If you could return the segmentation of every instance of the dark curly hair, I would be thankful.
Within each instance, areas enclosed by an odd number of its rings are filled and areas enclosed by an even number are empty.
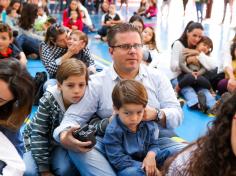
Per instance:
[[[183,167],[174,168],[174,175],[178,175],[185,176],[189,175],[194,176],[231,176],[236,175],[236,157],[233,152],[231,144],[231,129],[233,118],[236,112],[236,92],[234,92],[228,100],[219,107],[220,109],[217,116],[216,120],[213,121],[206,135],[197,140],[197,142],[190,145],[184,151],[196,145],[196,149],[192,152],[188,162],[187,167],[185,167],[186,163],[184,163]]]

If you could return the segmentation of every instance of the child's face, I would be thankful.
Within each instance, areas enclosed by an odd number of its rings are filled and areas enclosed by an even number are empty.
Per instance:
[[[37,11],[38,16],[43,16],[44,12],[44,10],[41,6],[39,9],[38,7],[38,13]]]
[[[75,34],[72,34],[71,36],[70,34],[67,44],[68,47],[72,46],[76,46],[76,45],[81,47],[81,45],[83,49],[85,46],[85,42],[82,40],[81,40],[79,36]]]
[[[9,46],[12,42],[12,38],[9,37],[9,33],[7,32],[0,32],[0,51],[5,51]]]
[[[143,105],[133,104],[124,104],[119,110],[115,108],[115,112],[118,114],[120,119],[125,126],[131,130],[131,131],[136,132],[137,128],[143,117],[145,107],[144,109]]]
[[[109,8],[109,13],[113,15],[115,14],[116,9],[115,5],[110,5]]]
[[[68,106],[74,103],[78,103],[80,101],[84,94],[86,89],[86,78],[85,74],[81,76],[75,75],[70,76],[65,80],[64,80],[62,84],[58,83],[58,87],[61,91],[63,96],[63,99],[65,106]]]
[[[153,30],[147,27],[147,28],[144,29],[142,33],[143,41],[144,44],[147,43],[151,41],[153,37]]]
[[[143,30],[143,26],[142,23],[138,21],[135,21],[131,23],[138,29],[141,34]]]
[[[201,42],[197,45],[196,50],[199,50],[197,51],[202,52],[206,54],[209,52],[210,48],[208,45],[203,42]]]
[[[71,17],[73,20],[77,20],[78,16],[77,12],[75,11],[71,11]]]

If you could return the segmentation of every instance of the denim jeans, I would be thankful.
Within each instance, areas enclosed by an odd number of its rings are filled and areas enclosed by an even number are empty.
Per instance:
[[[67,150],[66,150],[59,146],[58,146],[52,151],[51,158],[51,170],[55,175],[70,176],[75,176],[79,175],[79,173],[71,161],[70,161]],[[38,168],[36,163],[32,155],[31,151],[24,153],[23,159],[25,163],[26,167],[26,172],[25,170],[24,176],[39,176]]]
[[[41,41],[37,39],[30,37],[24,34],[19,35],[16,39],[16,40],[18,44],[23,50],[23,51],[27,54],[25,55],[34,53],[38,55],[39,55],[39,45]]]
[[[196,90],[193,88],[189,86],[188,86],[186,87],[185,87],[180,91],[182,96],[183,96],[186,101],[187,104],[190,108],[197,104],[198,104],[198,99],[197,92],[201,91],[202,92],[203,92],[206,97],[206,104],[208,108],[209,109],[213,107],[213,106],[216,102],[215,98],[212,95],[208,89],[200,88],[202,89],[196,89]],[[171,83],[174,88],[178,83],[178,82],[177,78],[173,79],[172,78]]]
[[[112,167],[109,163],[105,156],[105,152],[104,145],[101,138],[97,136],[97,142],[94,149],[86,153],[75,152],[71,151],[68,152],[71,159],[74,164],[75,164],[81,175],[82,176],[115,176],[116,174]],[[179,143],[175,142],[169,138],[164,137],[158,139],[160,144],[160,148],[162,152],[169,152],[168,155],[171,156],[182,150],[186,145],[187,144]],[[129,168],[128,171],[123,171],[126,172],[132,172],[137,171],[137,169],[133,168]],[[138,173],[142,174],[142,170],[138,170]]]
[[[200,89],[196,90],[191,87],[186,87],[182,89],[181,88],[181,93],[187,102],[187,104],[190,108],[191,107],[197,104],[198,102],[198,97],[196,92],[203,92],[204,96],[205,94],[206,100],[206,104],[208,109],[212,108],[216,102],[215,98],[212,95],[208,89]]]

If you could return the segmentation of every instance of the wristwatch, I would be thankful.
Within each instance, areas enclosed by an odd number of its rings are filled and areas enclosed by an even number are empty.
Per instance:
[[[157,115],[157,122],[158,122],[162,119],[164,114],[163,115],[164,112],[159,109],[156,109]]]

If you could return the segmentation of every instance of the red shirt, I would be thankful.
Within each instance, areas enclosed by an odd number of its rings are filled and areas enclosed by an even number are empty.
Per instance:
[[[64,24],[64,26],[68,27],[68,28],[72,29],[72,26],[77,26],[77,29],[81,31],[83,30],[83,23],[81,19],[82,18],[79,18],[75,21],[77,22],[73,22],[70,18],[68,19],[67,20]]]

